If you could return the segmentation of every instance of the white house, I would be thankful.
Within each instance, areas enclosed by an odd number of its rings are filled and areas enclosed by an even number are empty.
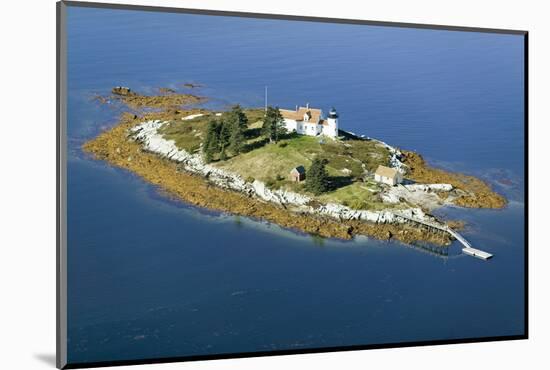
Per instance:
[[[403,180],[401,173],[395,169],[380,165],[379,165],[374,175],[375,181],[387,184],[388,185],[393,186],[402,182]]]
[[[297,107],[296,110],[292,110],[280,109],[281,115],[283,116],[286,128],[290,132],[295,131],[299,134],[312,136],[323,135],[333,138],[338,137],[338,114],[334,108],[331,109],[327,118],[323,118],[322,110],[320,109],[309,108],[309,104],[304,107]]]

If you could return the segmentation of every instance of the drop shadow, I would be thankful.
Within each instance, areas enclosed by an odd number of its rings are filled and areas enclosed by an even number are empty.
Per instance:
[[[262,147],[266,145],[270,141],[267,139],[261,139],[263,140],[258,140],[254,142],[244,145],[243,152],[249,152]]]
[[[52,353],[42,353],[40,354],[34,354],[34,358],[35,358],[43,363],[52,367],[56,367],[56,355]]]
[[[331,176],[333,177],[329,177],[329,185],[330,191],[334,191],[338,189],[352,184],[353,183],[353,179],[349,176]]]
[[[417,182],[411,179],[405,178],[403,178],[402,183],[402,185],[412,185],[417,183]]]

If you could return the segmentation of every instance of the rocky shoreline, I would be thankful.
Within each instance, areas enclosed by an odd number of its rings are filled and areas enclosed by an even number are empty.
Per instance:
[[[319,204],[307,196],[283,190],[270,190],[260,181],[247,182],[237,175],[206,164],[199,155],[191,154],[177,148],[174,143],[164,139],[156,130],[163,124],[161,120],[138,121],[133,114],[125,114],[118,125],[94,139],[84,144],[83,149],[98,159],[106,161],[116,166],[128,169],[180,199],[197,206],[265,220],[289,228],[326,237],[349,239],[356,235],[365,235],[381,239],[395,239],[407,243],[426,242],[438,245],[449,245],[452,237],[445,233],[436,233],[418,225],[412,226],[399,217],[400,213],[415,219],[437,222],[434,218],[426,214],[419,208],[411,208],[403,210],[386,210],[380,211],[354,210],[339,204]]]

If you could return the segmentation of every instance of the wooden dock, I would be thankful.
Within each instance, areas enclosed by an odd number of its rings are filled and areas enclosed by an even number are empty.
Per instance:
[[[431,228],[449,233],[452,236],[464,246],[462,250],[463,253],[480,259],[487,260],[493,257],[493,255],[489,253],[472,247],[472,245],[460,234],[446,225],[428,221],[421,220],[411,217],[400,214],[396,215],[408,221],[415,222]]]

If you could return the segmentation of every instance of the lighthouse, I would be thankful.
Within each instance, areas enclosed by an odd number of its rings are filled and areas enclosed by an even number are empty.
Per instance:
[[[328,114],[327,121],[327,136],[336,137],[338,136],[338,114],[334,107],[332,107]]]

